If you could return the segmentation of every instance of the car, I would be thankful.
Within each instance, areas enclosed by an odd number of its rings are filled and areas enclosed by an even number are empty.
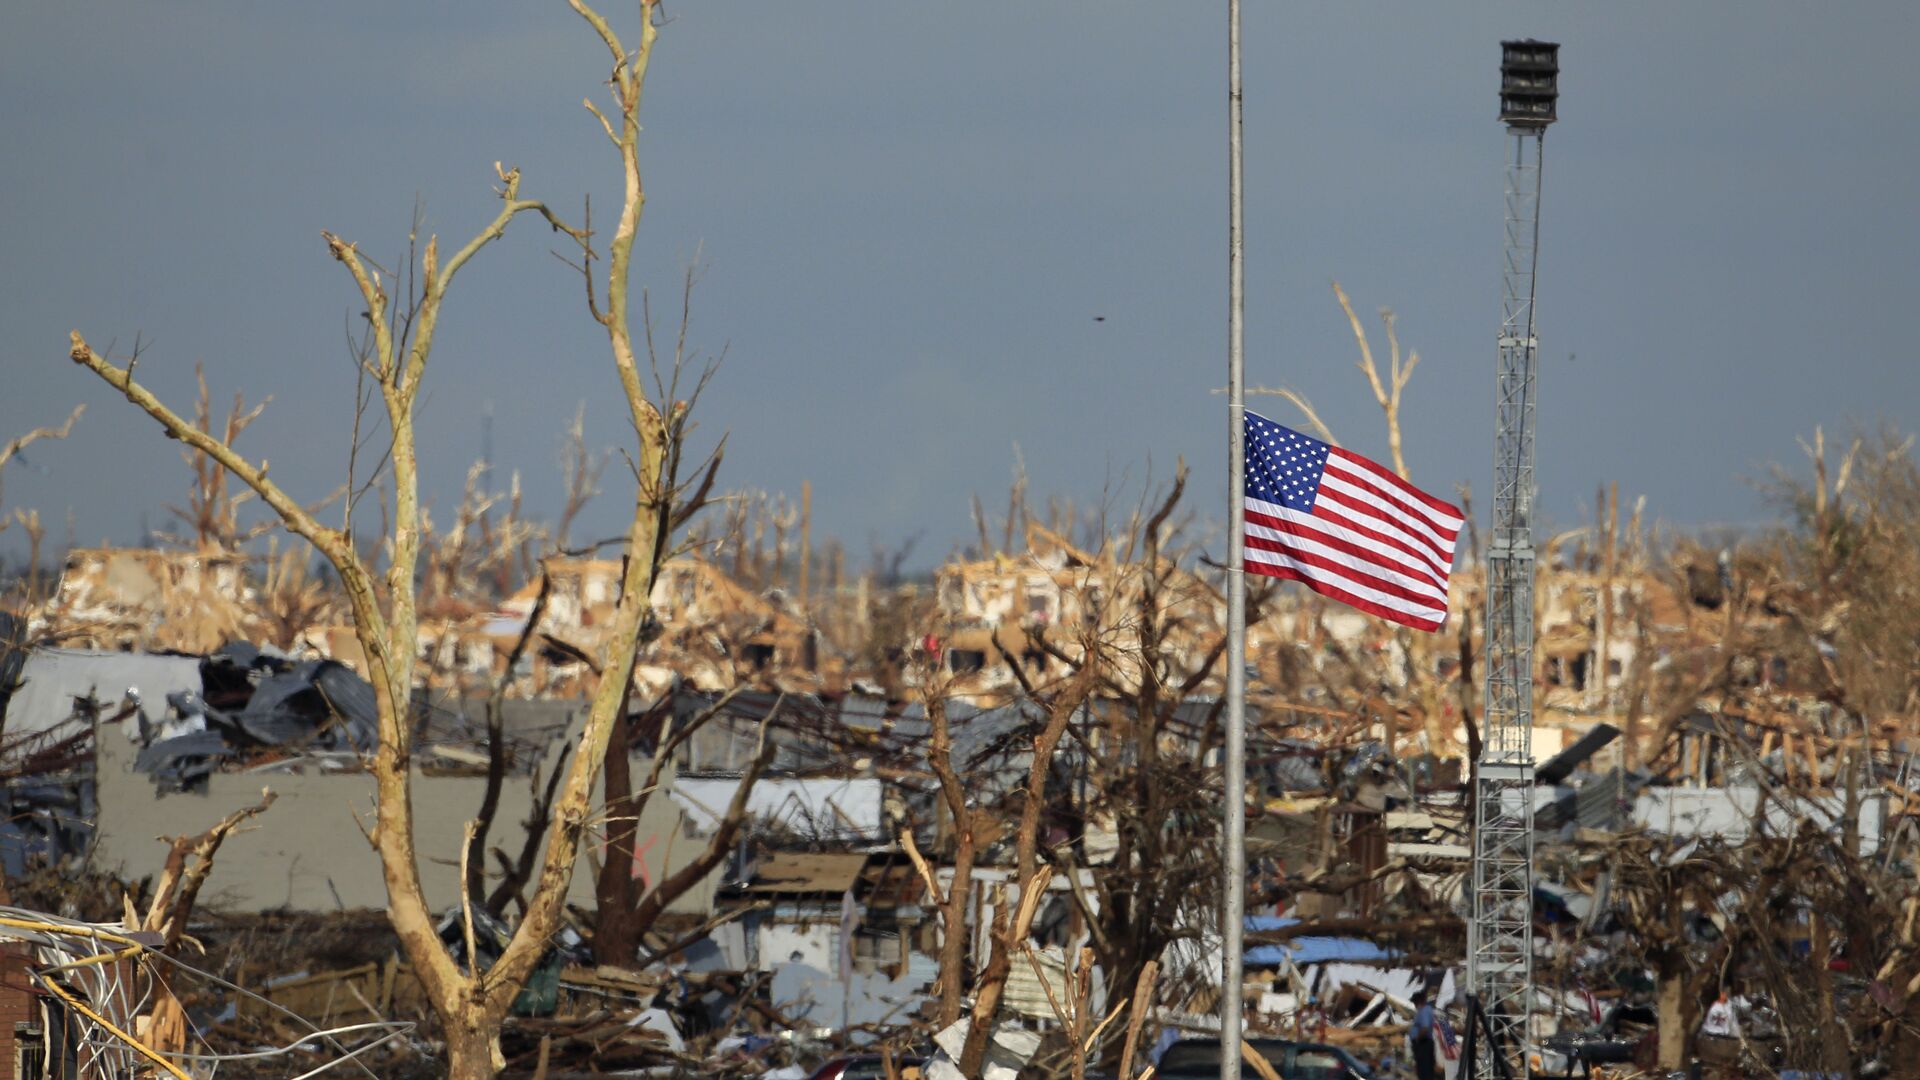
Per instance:
[[[1368,1066],[1342,1048],[1324,1044],[1265,1038],[1247,1040],[1274,1068],[1282,1080],[1373,1080],[1374,1075]],[[1156,1076],[1168,1080],[1201,1080],[1219,1077],[1220,1047],[1218,1038],[1181,1039],[1169,1046],[1159,1061]],[[1243,1077],[1258,1077],[1248,1064],[1242,1071]]]
[[[881,1055],[852,1055],[831,1060],[821,1065],[811,1076],[809,1080],[887,1080],[888,1075],[885,1060]],[[894,1062],[896,1074],[906,1080],[920,1076],[925,1060],[919,1057],[895,1057]]]

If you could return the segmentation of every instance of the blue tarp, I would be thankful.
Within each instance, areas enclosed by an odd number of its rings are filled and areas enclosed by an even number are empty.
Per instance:
[[[1301,936],[1283,943],[1259,945],[1246,949],[1243,955],[1243,964],[1248,967],[1278,967],[1290,960],[1297,966],[1335,962],[1358,963],[1388,963],[1394,960],[1393,953],[1365,939],[1349,937],[1315,936]],[[1301,921],[1292,917],[1250,916],[1244,921],[1247,932],[1275,931],[1296,925]]]

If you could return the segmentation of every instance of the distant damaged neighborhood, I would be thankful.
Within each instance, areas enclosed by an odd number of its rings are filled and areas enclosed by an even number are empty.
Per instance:
[[[851,1054],[937,1075],[963,1066],[974,1021],[996,1032],[978,1051],[986,1069],[1065,1069],[1077,1044],[1094,1071],[1215,1031],[1223,614],[1218,572],[1177,522],[1185,494],[1176,483],[1127,530],[1077,545],[1015,498],[1013,519],[925,579],[846,570],[838,553],[800,564],[801,536],[755,544],[766,516],[740,515],[709,550],[662,563],[554,933],[499,1030],[507,1069],[635,1068],[752,1076]],[[1694,1038],[1722,970],[1738,980],[1747,1044],[1779,1058],[1827,1050],[1790,1033],[1829,1024],[1858,1052],[1892,1037],[1913,954],[1899,881],[1915,844],[1901,687],[1847,662],[1869,625],[1831,620],[1875,601],[1797,575],[1824,556],[1812,531],[1721,552],[1658,538],[1603,491],[1593,526],[1551,539],[1537,590],[1533,924],[1539,1069],[1665,1058]],[[6,617],[4,866],[13,896],[77,935],[129,904],[209,950],[186,959],[214,982],[168,977],[187,1029],[233,1048],[300,1034],[282,1008],[315,1024],[430,1024],[420,988],[382,915],[388,889],[369,843],[382,721],[339,593],[237,551],[193,545],[75,550],[41,599]],[[1483,649],[1470,617],[1449,638],[1395,631],[1308,593],[1256,588],[1249,637],[1246,995],[1249,1037],[1375,1063],[1399,1057],[1420,994],[1458,1006],[1473,813],[1464,779],[1480,711],[1471,672]],[[546,558],[507,592],[468,555],[423,623],[405,721],[420,888],[445,940],[490,964],[538,878],[558,781],[580,742],[622,568],[617,561]],[[38,1020],[15,1038],[112,1053],[107,1037],[22,986]],[[1870,471],[1854,494],[1888,521],[1903,473]],[[1480,606],[1483,568],[1470,550],[1452,580],[1454,611]],[[160,1004],[121,996],[123,1031]],[[152,961],[131,961],[112,986],[133,987]],[[64,956],[26,938],[29,964]],[[408,1055],[398,1039],[380,1048],[396,1070]]]
[[[475,1],[426,11],[403,5],[22,5],[0,15],[10,173],[0,343],[0,619],[0,1080],[588,1080],[1702,1080],[1920,1077],[1920,485],[1901,299],[1914,290],[1907,160],[1920,141],[1910,21],[1881,1],[1728,20],[1709,5],[1596,13],[1537,6],[1265,8],[1146,5],[553,5]]]

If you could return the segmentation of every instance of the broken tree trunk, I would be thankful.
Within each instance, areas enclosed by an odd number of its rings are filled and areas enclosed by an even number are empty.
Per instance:
[[[1688,978],[1681,957],[1656,958],[1656,1003],[1658,1030],[1658,1064],[1664,1070],[1676,1070],[1684,1067],[1694,1018]]]
[[[1093,665],[1085,665],[1049,703],[1046,724],[1035,738],[1016,844],[1019,898],[1016,916],[994,935],[988,963],[975,987],[975,1005],[959,1066],[965,1077],[979,1077],[1015,953],[1025,941],[1051,870],[1037,867],[1038,836],[1046,782],[1053,756],[1075,711],[1085,702],[1093,687]]]
[[[966,916],[977,849],[972,809],[967,806],[966,789],[952,762],[951,728],[943,694],[932,694],[927,698],[926,709],[932,728],[932,745],[929,762],[939,781],[943,804],[952,824],[954,839],[953,861],[954,871],[945,896],[940,898],[943,932],[939,960],[937,1029],[944,1030],[961,1018],[964,976],[970,938]]]

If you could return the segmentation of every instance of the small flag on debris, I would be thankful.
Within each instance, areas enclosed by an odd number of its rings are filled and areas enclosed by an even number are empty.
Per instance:
[[[1425,631],[1437,631],[1446,621],[1449,577],[1462,516],[1460,509],[1421,491],[1370,460],[1303,435],[1249,411],[1245,415],[1245,572],[1300,581],[1316,592],[1382,618]]]

